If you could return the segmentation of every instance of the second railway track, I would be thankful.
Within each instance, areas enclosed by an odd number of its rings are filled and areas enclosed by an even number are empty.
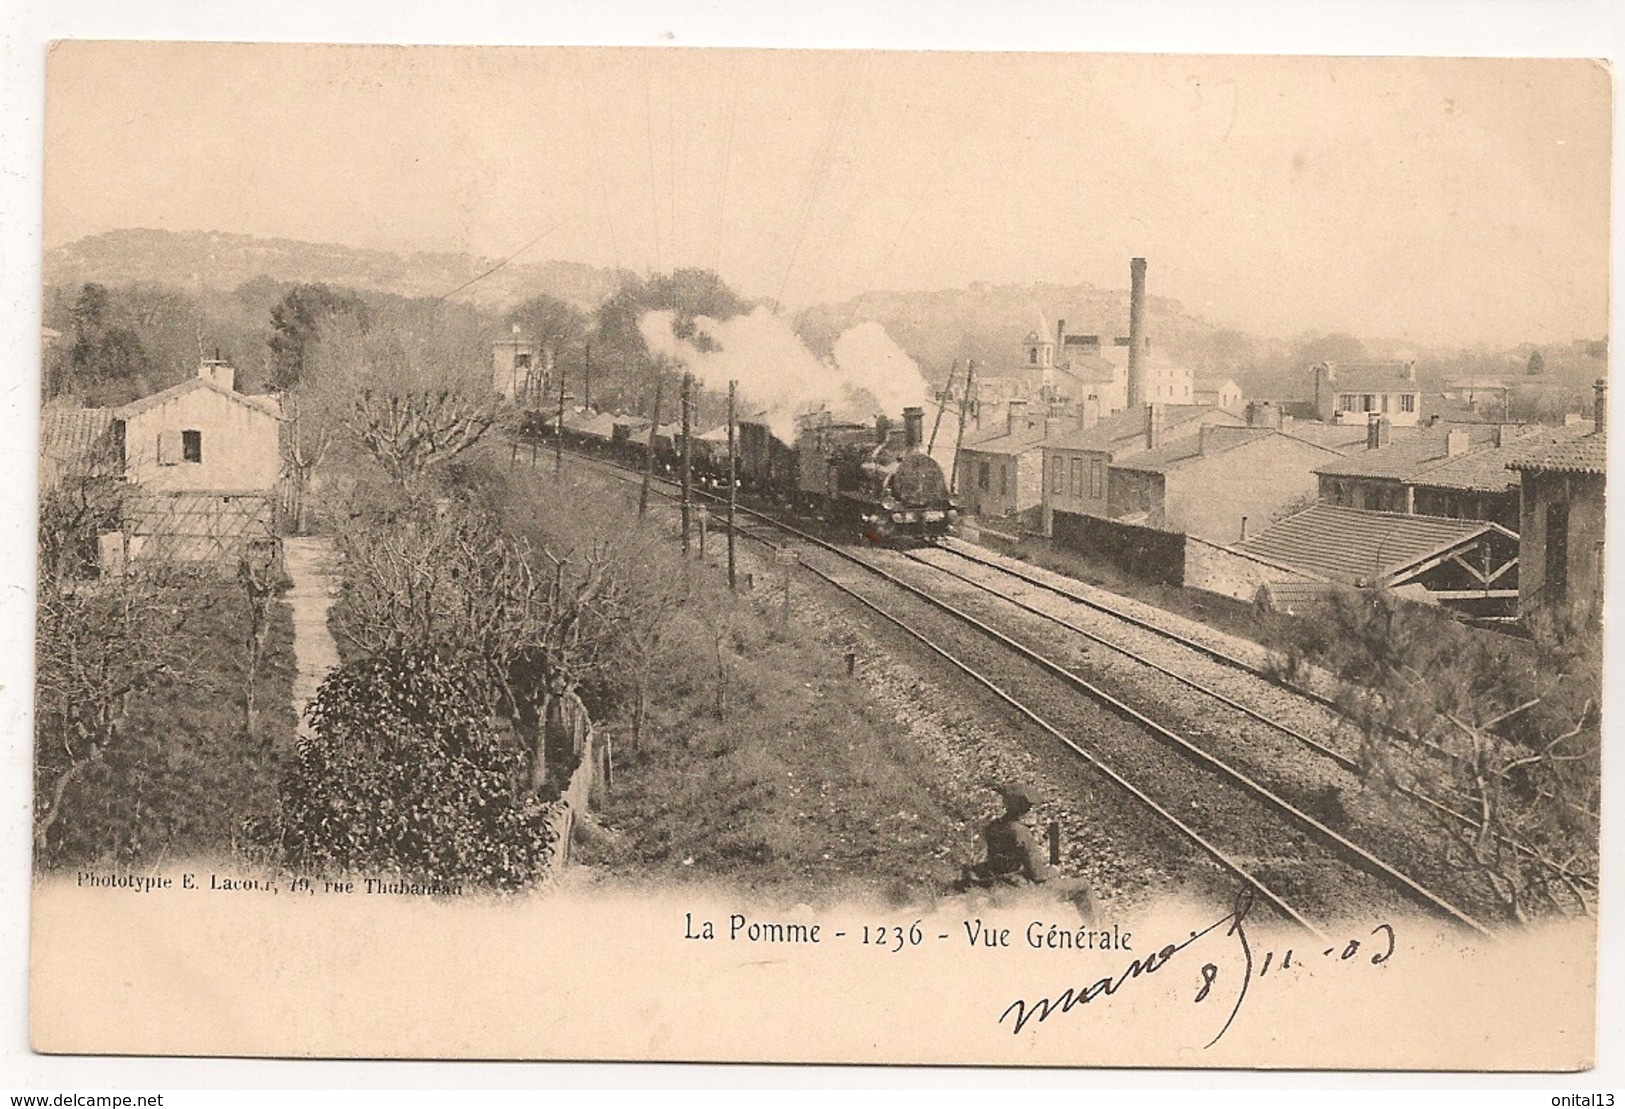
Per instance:
[[[1457,904],[1302,808],[1259,777],[1081,676],[1074,669],[880,564],[893,552],[859,553],[839,547],[766,514],[740,506],[740,534],[768,545],[793,548],[803,568],[924,646],[987,694],[1076,754],[1259,894],[1278,914],[1314,931],[1350,913],[1425,911],[1481,932],[1488,930]],[[628,482],[642,479],[610,462],[594,460]],[[665,498],[676,496],[657,478],[654,488]]]

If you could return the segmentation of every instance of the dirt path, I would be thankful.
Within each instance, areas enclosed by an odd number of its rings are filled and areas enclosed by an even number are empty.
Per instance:
[[[297,670],[293,685],[293,706],[299,718],[298,733],[305,734],[305,708],[323,679],[338,663],[337,646],[328,629],[327,620],[337,582],[333,568],[334,558],[330,541],[323,537],[298,537],[284,540],[285,565],[293,585],[285,596],[292,609],[294,648]]]

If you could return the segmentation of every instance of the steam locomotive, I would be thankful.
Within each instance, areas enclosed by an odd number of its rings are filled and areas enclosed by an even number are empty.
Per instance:
[[[837,422],[824,412],[801,418],[793,447],[785,444],[763,423],[751,420],[740,421],[737,475],[742,491],[776,499],[799,512],[824,518],[844,535],[860,537],[875,546],[927,542],[946,536],[959,513],[939,464],[924,452],[922,440],[923,409],[906,408],[901,428],[882,415],[872,424]]]
[[[959,513],[940,465],[923,450],[923,409],[907,408],[900,428],[882,415],[871,424],[835,421],[826,411],[800,418],[792,445],[784,442],[761,416],[737,421],[735,474],[741,494],[780,504],[794,512],[823,519],[843,535],[879,546],[931,542],[948,534]],[[639,418],[573,412],[565,418],[563,435],[571,447],[613,456],[641,469],[652,446],[654,467],[667,475],[678,472],[682,439],[680,429],[672,424],[654,428]],[[720,493],[727,488],[726,428],[719,428],[690,438],[690,474],[696,486]],[[551,421],[542,420],[533,430],[544,437],[551,432]]]

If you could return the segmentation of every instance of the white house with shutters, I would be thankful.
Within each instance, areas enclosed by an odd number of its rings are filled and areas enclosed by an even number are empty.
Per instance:
[[[205,360],[194,378],[111,411],[110,432],[114,469],[124,477],[123,526],[120,535],[103,537],[103,565],[109,569],[155,557],[175,561],[212,564],[229,571],[245,555],[275,553],[277,485],[281,471],[280,440],[282,416],[275,397],[241,394],[234,387],[235,370],[227,363]]]
[[[126,482],[152,492],[206,492],[271,494],[280,474],[280,408],[274,397],[244,395],[233,388],[234,369],[224,362],[204,361],[195,377],[112,411],[114,444]]]

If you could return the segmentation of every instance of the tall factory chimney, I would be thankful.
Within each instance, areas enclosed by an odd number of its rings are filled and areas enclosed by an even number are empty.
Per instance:
[[[1132,410],[1145,403],[1144,375],[1145,371],[1146,339],[1144,331],[1144,306],[1146,263],[1145,258],[1132,258],[1131,263],[1131,278],[1128,361],[1127,374],[1127,405]]]
[[[1057,320],[1056,331],[1056,342],[1053,362],[1054,366],[1062,366],[1065,352],[1065,330],[1066,320],[1062,318]]]

